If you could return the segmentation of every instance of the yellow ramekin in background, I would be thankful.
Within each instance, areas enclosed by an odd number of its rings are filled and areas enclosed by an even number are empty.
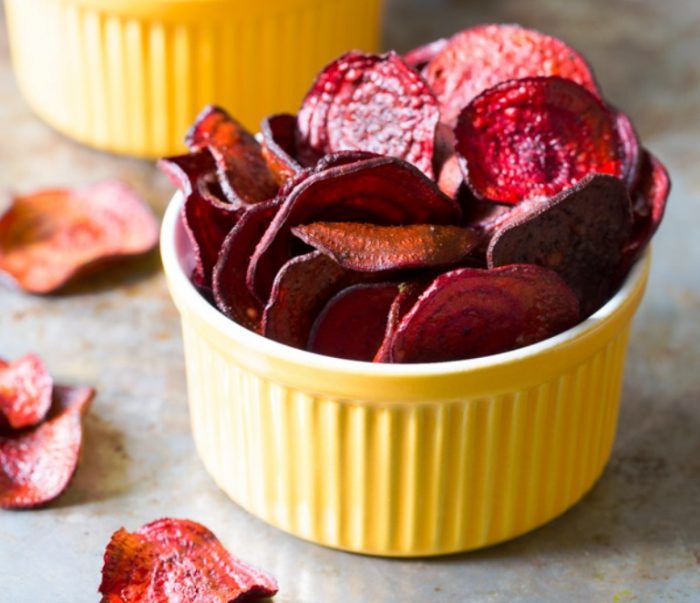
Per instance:
[[[5,0],[11,52],[20,89],[35,112],[59,131],[83,143],[112,152],[155,158],[181,151],[183,135],[203,105],[214,103],[222,105],[253,131],[257,131],[262,116],[279,111],[295,112],[319,68],[347,49],[377,50],[379,39],[381,0]]]
[[[590,489],[606,465],[614,439],[630,324],[645,289],[650,263],[649,253],[633,270],[622,288],[605,306],[581,324],[557,336],[525,348],[480,359],[427,364],[389,365],[342,360],[297,350],[262,337],[235,324],[210,305],[190,283],[191,250],[180,216],[183,200],[178,193],[170,204],[162,226],[161,252],[171,294],[181,314],[193,435],[200,457],[219,486],[242,507],[275,526],[316,543],[360,553],[393,556],[424,556],[466,551],[509,539],[540,526],[568,509]]]

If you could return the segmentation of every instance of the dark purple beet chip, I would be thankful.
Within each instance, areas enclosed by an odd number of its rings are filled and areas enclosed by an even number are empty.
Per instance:
[[[400,289],[397,283],[379,283],[375,284],[358,284],[342,290],[332,298],[318,316],[311,330],[308,346],[309,351],[339,358],[364,361],[372,361],[382,341],[386,329],[389,310]]]
[[[480,357],[507,351],[537,342],[561,332],[574,325],[580,319],[577,298],[563,280],[553,271],[533,265],[511,265],[489,270],[462,268],[446,273],[436,278],[401,321],[393,337],[391,356],[392,361],[406,363],[447,361]]]
[[[166,174],[173,185],[180,190],[185,197],[191,194],[196,187],[199,180],[204,177],[215,172],[216,168],[216,164],[213,157],[208,149],[204,149],[191,153],[175,156],[160,159],[157,163],[157,167]]]
[[[297,123],[296,116],[288,114],[277,114],[266,117],[261,124],[262,146],[262,153],[278,185],[281,186],[295,174],[303,168],[296,158],[296,140],[295,142]]]
[[[493,267],[511,264],[534,264],[554,270],[565,280],[578,297],[584,318],[599,308],[610,296],[620,262],[623,248],[631,229],[631,204],[625,185],[620,179],[605,175],[592,175],[583,179],[580,183],[552,198],[542,201],[531,201],[526,211],[515,210],[519,215],[508,220],[495,234],[491,240],[487,253],[488,267]]]
[[[420,296],[430,283],[432,279],[424,278],[420,278],[412,281],[401,283],[399,286],[399,291],[392,303],[388,313],[385,330],[382,341],[373,359],[373,362],[392,362],[392,352],[393,338],[403,317],[408,313]]]

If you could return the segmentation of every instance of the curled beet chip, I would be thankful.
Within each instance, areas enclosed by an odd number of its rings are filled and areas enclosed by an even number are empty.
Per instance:
[[[440,192],[436,185],[410,164],[392,157],[375,157],[324,170],[308,177],[290,191],[278,212],[259,243],[251,260],[247,277],[248,286],[260,300],[267,300],[277,270],[291,257],[292,226],[319,221],[352,221],[382,224],[417,224],[421,223],[448,224],[458,222],[461,213],[458,205]]]
[[[9,364],[0,359],[0,425],[3,417],[12,429],[18,429],[35,425],[41,421],[48,411],[51,404],[53,381],[41,359],[35,355],[29,354]]]
[[[215,159],[222,188],[229,201],[236,206],[243,204],[253,204],[273,197],[277,191],[277,184],[265,160],[260,143],[239,123],[220,107],[211,105],[204,108],[186,136],[186,143],[192,152],[208,148]]]
[[[633,190],[638,180],[641,164],[642,156],[638,137],[632,122],[626,114],[620,111],[615,111],[615,124],[622,151],[621,156],[622,163],[621,170],[621,177],[627,186],[629,190]]]
[[[116,181],[107,181],[80,189],[50,189],[15,198],[9,208],[0,218],[0,270],[12,277],[19,287],[31,293],[44,294],[55,291],[77,276],[93,269],[106,260],[141,254],[154,248],[158,240],[158,223],[148,206],[128,187]]]
[[[567,282],[579,299],[583,316],[587,316],[608,299],[621,258],[623,246],[629,235],[631,227],[630,200],[624,183],[615,177],[602,175],[590,175],[575,186],[548,200],[531,202],[529,207],[515,218],[509,220],[495,233],[489,245],[487,256],[489,267],[522,263],[535,264],[554,270]]]
[[[248,208],[223,242],[217,263],[213,272],[213,291],[217,307],[226,315],[250,330],[258,331],[262,312],[262,306],[258,299],[250,292],[246,284],[246,274],[250,259],[259,240],[277,211],[279,204],[276,200],[270,200]]]
[[[389,309],[384,333],[380,344],[373,359],[373,362],[393,362],[392,354],[393,338],[403,318],[410,310],[422,293],[429,285],[431,280],[427,278],[418,278],[418,279],[400,284],[398,293],[395,297]]]
[[[394,362],[434,362],[473,358],[503,352],[533,343],[554,335],[574,325],[579,319],[579,310],[576,296],[555,272],[535,265],[511,265],[489,270],[464,268],[451,271],[437,277],[403,318],[393,337],[391,357]]]
[[[199,180],[216,171],[216,165],[213,157],[208,149],[204,149],[191,153],[175,156],[163,158],[157,162],[157,166],[162,172],[166,174],[173,185],[180,190],[185,197],[186,197],[196,190]]]
[[[287,114],[277,114],[269,116],[263,120],[261,125],[262,145],[262,154],[278,185],[282,186],[290,178],[303,168],[296,158],[296,133],[297,123],[296,116]]]
[[[412,68],[420,73],[427,65],[431,61],[441,52],[445,49],[449,41],[444,38],[439,39],[411,50],[402,55],[403,61]]]
[[[557,76],[572,80],[599,97],[598,89],[590,67],[582,56],[559,39],[512,24],[491,24],[467,29],[453,36],[444,47],[430,62],[424,70],[425,77],[439,100],[442,113],[442,121],[454,126],[461,110],[482,92],[505,81],[534,76]]]
[[[331,63],[320,73],[307,95],[298,114],[298,144],[305,163],[309,165],[326,153],[343,150],[364,150],[400,158],[412,163],[427,175],[431,177],[435,134],[440,115],[436,99],[426,82],[397,55],[392,52],[380,56],[351,51]]]
[[[292,232],[304,242],[329,256],[346,269],[367,272],[451,266],[464,259],[478,244],[479,239],[474,231],[456,226],[423,224],[403,226],[382,226],[360,223],[330,222],[317,222],[293,228]]]
[[[264,310],[262,322],[262,334],[270,339],[298,348],[306,348],[313,322],[318,314],[333,295],[344,288],[363,280],[362,276],[345,270],[330,258],[317,251],[291,258],[279,271],[273,285],[269,300]]]
[[[354,360],[372,361],[384,337],[390,308],[400,289],[397,283],[378,283],[376,284],[359,284],[346,288],[333,297],[318,316],[311,330],[308,347],[310,351],[330,356]]]
[[[94,389],[83,387],[72,387],[54,386],[52,406],[45,420],[37,426],[12,432],[7,435],[0,436],[0,508],[18,509],[36,507],[47,503],[59,496],[67,487],[75,471],[78,461],[82,439],[81,417],[87,409],[94,395]]]
[[[122,528],[115,532],[106,548],[99,592],[103,595],[101,603],[164,603],[168,602],[197,603],[243,603],[273,596],[278,590],[277,582],[272,576],[246,563],[230,554],[212,532],[202,525],[189,520],[164,518],[149,523],[132,533]]]
[[[622,177],[624,151],[617,131],[615,117],[596,96],[572,81],[556,77],[537,77],[509,81],[488,90],[473,100],[460,115],[455,132],[457,141],[456,149],[461,158],[465,179],[478,198],[515,204],[524,200],[552,196],[576,183],[589,174],[598,173]]]

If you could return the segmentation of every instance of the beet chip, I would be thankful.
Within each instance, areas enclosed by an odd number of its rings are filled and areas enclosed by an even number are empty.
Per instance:
[[[435,132],[440,115],[435,96],[421,76],[408,66],[399,56],[392,52],[381,56],[349,52],[328,65],[319,75],[306,97],[298,114],[298,142],[305,164],[310,165],[326,153],[343,150],[364,150],[400,158],[410,162],[431,177]]]
[[[279,588],[273,577],[231,555],[210,530],[194,521],[164,518],[145,525],[134,533],[121,529],[115,532],[106,548],[99,591],[103,596],[102,603],[241,603],[273,596]]]
[[[209,150],[206,148],[199,151],[182,155],[169,157],[158,160],[157,166],[162,172],[166,174],[173,185],[182,192],[185,197],[189,196],[197,188],[199,180],[215,172],[216,166],[214,159]]]
[[[0,508],[19,509],[40,506],[58,497],[67,487],[75,471],[78,461],[82,438],[81,417],[87,409],[95,392],[91,388],[55,386],[53,390],[53,402],[47,418],[38,426],[13,432],[9,435],[0,436]]]
[[[371,224],[336,222],[318,222],[293,228],[292,232],[303,241],[327,255],[346,269],[367,272],[452,266],[465,258],[478,245],[479,239],[474,231],[456,226],[423,224],[406,226],[379,226]]]
[[[213,291],[217,307],[227,316],[248,329],[258,331],[263,307],[258,299],[251,294],[246,284],[246,274],[250,259],[259,240],[277,211],[279,204],[276,200],[270,200],[250,207],[224,240],[213,274]]]
[[[389,309],[382,341],[373,359],[374,362],[392,362],[392,349],[394,336],[403,318],[413,306],[423,292],[431,282],[427,277],[400,284],[398,293],[394,299]]]
[[[399,293],[399,285],[394,283],[381,283],[379,284],[360,284],[344,289],[330,300],[316,320],[310,334],[308,348],[312,352],[351,360],[372,361],[383,339],[387,324],[388,314],[394,300]]]
[[[396,362],[434,362],[473,358],[503,352],[534,343],[561,332],[577,323],[579,319],[578,303],[575,295],[555,272],[535,265],[512,265],[490,270],[462,268],[444,274],[436,278],[402,320],[393,338],[391,358]]]
[[[448,43],[430,62],[424,71],[427,80],[440,102],[443,122],[454,125],[461,110],[482,92],[505,81],[534,76],[558,76],[572,80],[599,96],[598,89],[592,71],[583,57],[559,39],[513,24],[492,24],[467,29],[453,36]]]
[[[614,116],[597,97],[572,81],[556,77],[539,77],[509,81],[486,91],[469,104],[460,115],[455,132],[457,140],[456,149],[461,158],[465,179],[478,198],[514,204],[527,199],[549,197],[575,184],[590,173],[599,173],[623,177],[623,145],[619,138]]]
[[[0,359],[0,426],[4,415],[7,422],[12,429],[18,429],[35,425],[41,421],[48,411],[51,404],[53,381],[44,364],[37,355],[29,354],[9,364]]]
[[[638,136],[631,121],[627,115],[620,111],[615,112],[615,120],[617,132],[619,138],[622,146],[622,167],[621,176],[630,191],[632,191],[638,180],[642,156]]]
[[[57,290],[74,277],[95,268],[104,260],[142,254],[154,248],[158,240],[158,223],[151,211],[135,193],[123,184],[115,181],[107,181],[81,189],[51,189],[15,198],[8,210],[0,217],[0,270],[10,275],[23,290],[37,294],[45,294]]]
[[[489,267],[523,263],[535,264],[554,270],[567,282],[579,299],[583,316],[587,316],[605,302],[611,294],[615,275],[620,263],[623,246],[629,235],[631,227],[630,200],[624,183],[615,177],[602,175],[590,175],[575,186],[546,201],[531,202],[529,210],[506,223],[492,238],[487,253]]]
[[[229,201],[236,206],[243,204],[253,204],[273,197],[277,191],[277,185],[262,153],[262,148],[253,135],[221,108],[211,105],[204,108],[186,136],[186,143],[193,153],[208,147],[215,159],[222,188]]]
[[[413,49],[402,55],[403,61],[412,68],[420,73],[427,65],[431,61],[448,45],[449,40],[442,38]]]
[[[262,146],[262,153],[278,185],[281,186],[296,173],[303,169],[296,158],[296,135],[297,121],[295,116],[287,114],[270,115],[261,122]]]
[[[332,168],[311,175],[291,190],[284,200],[283,204],[258,245],[251,260],[248,272],[248,286],[260,300],[267,300],[277,270],[291,257],[290,247],[292,239],[291,228],[300,224],[319,221],[351,221],[401,225],[422,223],[447,224],[458,222],[461,213],[458,205],[440,192],[436,185],[410,164],[391,157],[378,157]]]
[[[339,291],[362,280],[362,276],[348,272],[331,259],[319,252],[313,252],[290,260],[279,270],[262,318],[262,335],[281,343],[302,349],[306,348],[312,326],[316,317],[330,299]]]

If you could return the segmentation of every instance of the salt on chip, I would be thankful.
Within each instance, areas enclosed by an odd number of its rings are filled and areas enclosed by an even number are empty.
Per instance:
[[[0,359],[0,426],[4,418],[11,429],[19,429],[35,425],[43,419],[51,406],[53,380],[41,359],[33,354],[29,354],[9,364]]]

